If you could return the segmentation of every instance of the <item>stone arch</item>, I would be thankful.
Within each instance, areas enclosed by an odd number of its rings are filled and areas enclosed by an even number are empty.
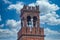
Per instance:
[[[33,16],[33,26],[36,26],[37,25],[36,20],[37,22],[37,16]]]
[[[31,25],[31,16],[27,16],[27,24],[28,26]]]

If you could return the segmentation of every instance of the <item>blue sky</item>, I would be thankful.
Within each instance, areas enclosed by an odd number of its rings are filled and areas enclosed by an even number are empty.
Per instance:
[[[17,33],[21,27],[20,24],[21,20],[20,22],[20,16],[21,12],[20,11],[23,7],[24,4],[30,6],[32,6],[39,5],[40,13],[41,11],[40,16],[40,27],[43,27],[44,28],[45,36],[46,34],[45,40],[60,40],[60,3],[59,5],[60,1],[60,0],[1,0],[0,3],[0,40],[17,40]]]

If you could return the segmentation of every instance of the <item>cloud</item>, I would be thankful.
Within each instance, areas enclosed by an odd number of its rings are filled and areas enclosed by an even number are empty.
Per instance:
[[[1,14],[0,17],[0,22],[2,19],[1,18]]]
[[[56,18],[59,18],[59,15],[55,12],[60,9],[60,7],[57,7],[59,6],[55,4],[51,4],[50,5],[49,0],[37,0],[36,3],[31,3],[27,6],[34,6],[39,5],[40,13],[40,18],[41,24],[43,24],[47,23],[49,25],[59,25],[60,24],[60,20],[59,22],[60,19],[58,19]],[[17,2],[19,3],[9,5],[8,9],[10,10],[15,9],[17,13],[20,13],[20,11],[23,7],[23,3],[21,2]],[[49,16],[49,17],[48,18],[48,16]],[[54,21],[53,22],[53,20],[54,20]]]
[[[56,15],[56,11],[60,9],[59,8],[56,4],[50,4],[49,2],[43,1],[38,1],[36,2],[39,6],[40,4],[40,12],[42,13],[39,13],[43,16],[40,16],[41,23],[47,23],[49,25],[56,25],[60,24],[60,20],[59,22],[60,19],[56,19],[60,16],[57,14]]]
[[[47,0],[37,0],[40,1],[49,1]]]
[[[45,1],[36,1],[36,2],[40,7],[40,18],[41,24],[43,24],[47,23],[49,25],[56,25],[60,24],[60,19],[56,19],[60,16],[55,12],[60,9],[56,4],[50,4],[49,2]]]
[[[27,6],[31,6],[35,7],[35,3],[32,3]]]
[[[57,7],[59,6],[55,4],[51,4],[50,5],[49,0],[37,0],[35,4],[34,2],[32,5],[32,3],[28,5],[32,6],[35,5],[33,6],[38,5],[39,5],[40,13],[40,24],[45,25],[43,24],[51,25],[55,25],[53,26],[58,25],[60,24],[60,17],[59,19],[60,16],[55,12],[60,9],[60,7]],[[60,40],[60,32],[52,30],[48,28],[46,28],[45,30],[44,28],[45,36],[46,34],[45,40]]]
[[[59,8],[56,4],[51,4],[47,1],[36,1],[36,5],[39,5],[40,7],[40,11],[41,13],[39,14],[47,14],[48,13],[57,11]]]
[[[0,28],[3,28],[4,26],[4,24],[2,24],[1,23]]]
[[[0,29],[0,40],[10,40],[14,39],[17,40],[16,36],[17,36],[16,32],[12,31],[8,29]]]
[[[10,29],[14,31],[18,32],[18,31],[21,27],[21,23],[20,25],[21,21],[16,21],[12,19],[11,20],[7,20],[6,24],[8,27]]]
[[[18,21],[11,19],[12,20],[7,20],[6,23],[7,28],[5,29],[0,29],[0,40],[17,40],[17,33],[20,29],[21,27],[20,23],[22,22],[20,20]],[[1,27],[5,24],[1,24],[3,25],[0,25]]]
[[[3,3],[9,4],[13,4],[8,0],[3,0],[5,2]]]
[[[47,23],[49,25],[59,25],[60,23],[60,19],[56,19],[59,17],[56,13],[51,13],[53,14],[49,13],[42,16],[40,16],[40,23],[43,24]]]
[[[59,25],[60,24],[60,18],[58,17],[60,17],[56,12],[56,11],[60,9],[60,7],[57,7],[59,6],[55,4],[51,4],[50,5],[49,0],[37,0],[36,3],[32,3],[28,5],[32,6],[39,5],[40,13],[40,22],[41,24],[45,24],[46,23],[48,25]],[[59,18],[59,19],[58,19],[58,18]]]
[[[60,32],[52,30],[48,28],[45,28],[44,30],[46,37],[45,35],[45,40],[60,40]]]
[[[23,3],[21,2],[17,2],[19,3],[9,5],[8,9],[11,10],[11,9],[15,9],[17,13],[20,13],[20,11],[23,7]]]
[[[52,30],[48,28],[45,28],[44,31],[46,35],[58,35],[59,34],[60,36],[60,32]]]

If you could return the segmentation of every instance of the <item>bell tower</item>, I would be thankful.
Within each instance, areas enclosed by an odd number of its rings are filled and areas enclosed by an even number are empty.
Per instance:
[[[39,10],[39,6],[32,7],[30,6],[24,5],[24,6],[21,10],[21,17],[20,15],[21,19],[21,28],[18,33],[18,40],[44,40],[44,29],[40,27],[40,20],[39,15],[40,11]]]

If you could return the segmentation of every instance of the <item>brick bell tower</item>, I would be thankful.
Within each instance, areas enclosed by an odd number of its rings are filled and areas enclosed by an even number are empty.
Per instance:
[[[44,40],[44,29],[40,27],[40,20],[39,15],[40,11],[39,10],[39,6],[37,6],[33,7],[24,5],[24,6],[21,10],[21,28],[19,32],[18,33],[18,39],[16,40]]]

